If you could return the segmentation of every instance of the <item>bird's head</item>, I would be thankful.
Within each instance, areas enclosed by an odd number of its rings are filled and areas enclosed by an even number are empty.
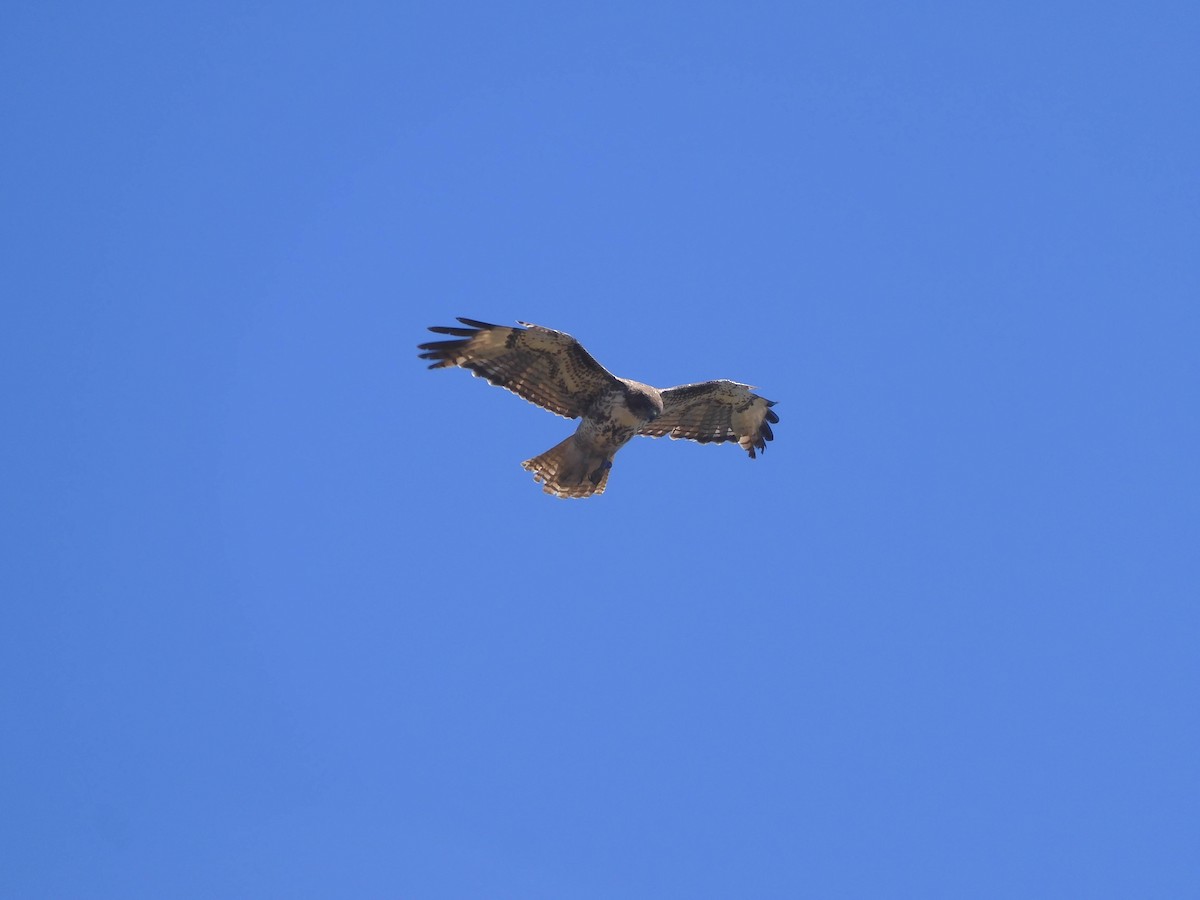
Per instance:
[[[627,403],[631,412],[647,421],[653,421],[663,413],[663,404],[661,396],[656,389],[639,386],[629,392]]]

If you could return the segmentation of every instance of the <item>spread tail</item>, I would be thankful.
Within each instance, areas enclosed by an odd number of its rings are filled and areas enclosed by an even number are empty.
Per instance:
[[[524,468],[534,473],[535,481],[543,484],[543,491],[561,498],[581,498],[603,494],[612,464],[609,456],[582,444],[572,435],[542,454],[521,463]]]

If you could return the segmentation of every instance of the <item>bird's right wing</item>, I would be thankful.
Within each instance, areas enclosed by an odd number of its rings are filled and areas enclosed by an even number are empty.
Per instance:
[[[602,366],[569,334],[522,322],[527,328],[499,326],[459,317],[459,322],[468,327],[434,326],[429,331],[461,338],[457,340],[429,342],[419,345],[421,358],[432,360],[429,369],[458,366],[563,417],[573,418],[581,416],[597,395],[619,384],[618,380]]]

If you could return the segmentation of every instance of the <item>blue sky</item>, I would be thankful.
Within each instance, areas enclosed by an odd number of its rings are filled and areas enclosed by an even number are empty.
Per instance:
[[[17,897],[1182,897],[1200,892],[1199,552],[1200,142],[1200,14],[1193,3],[1005,4],[94,4],[10,3],[0,17],[4,400],[0,791],[0,894]],[[520,318],[574,333],[614,373],[661,386],[727,376],[779,402],[775,443],[755,462],[733,448],[639,439],[619,454],[603,498],[564,502],[543,495],[518,463],[560,441],[574,426],[460,371],[427,372],[414,346],[458,315],[508,324]]]

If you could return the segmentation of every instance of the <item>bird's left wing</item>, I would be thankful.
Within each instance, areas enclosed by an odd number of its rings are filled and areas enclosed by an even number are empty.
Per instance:
[[[479,376],[561,416],[572,418],[581,416],[598,394],[619,384],[618,380],[602,366],[569,334],[522,322],[527,328],[499,326],[461,317],[457,321],[468,327],[434,326],[429,331],[461,338],[457,340],[429,342],[419,345],[421,358],[433,360],[429,368],[460,366]]]
[[[703,443],[735,441],[754,458],[774,436],[770,425],[779,421],[778,415],[771,409],[773,402],[753,393],[749,386],[726,380],[718,380],[669,388],[661,391],[664,407],[662,415],[642,427],[639,433],[650,437],[669,436],[674,439],[684,438]]]

